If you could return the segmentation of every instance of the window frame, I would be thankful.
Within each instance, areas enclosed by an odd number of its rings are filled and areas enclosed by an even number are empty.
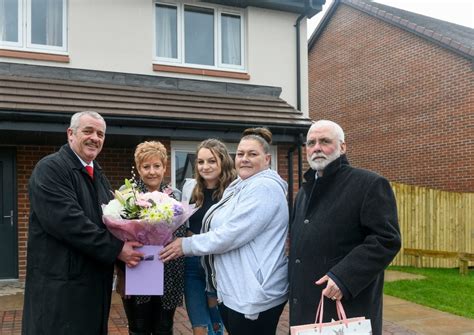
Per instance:
[[[154,0],[154,39],[153,64],[167,65],[190,68],[242,72],[246,72],[245,47],[246,43],[245,26],[245,18],[244,11],[240,9],[229,8],[217,5],[196,3],[192,2],[169,2],[161,0]],[[210,9],[213,11],[214,31],[214,65],[208,65],[189,63],[185,63],[185,23],[184,17],[186,5],[196,7]],[[157,36],[156,32],[157,24],[156,9],[157,5],[169,6],[177,8],[177,58],[159,57],[157,54]],[[240,39],[241,37],[240,53],[241,65],[226,64],[222,62],[221,42],[222,28],[222,21],[221,23],[222,14],[226,14],[240,17],[241,22],[240,29]]]
[[[241,70],[245,69],[244,61],[244,57],[245,53],[244,50],[245,46],[244,33],[244,28],[243,15],[238,15],[233,12],[225,10],[220,10],[217,19],[217,23],[220,27],[217,33],[217,40],[219,44],[218,47],[217,54],[218,67],[224,69],[228,69]],[[221,42],[222,32],[222,15],[225,14],[235,16],[240,16],[241,20],[240,30],[241,44],[240,53],[240,57],[242,65],[238,65],[228,64],[222,62],[222,46]]]
[[[176,188],[176,157],[175,152],[180,152],[195,153],[196,149],[200,142],[201,141],[171,141],[170,145],[171,147],[171,169],[170,174],[172,187]],[[272,155],[271,164],[270,168],[273,170],[278,171],[278,145],[270,145],[269,153]],[[232,142],[223,142],[226,146],[230,154],[235,154],[237,150],[238,143]]]
[[[216,64],[217,55],[216,54],[216,42],[218,30],[217,25],[216,14],[216,10],[214,7],[207,5],[200,5],[186,3],[182,3],[182,21],[177,24],[181,24],[182,28],[182,36],[178,35],[178,43],[180,45],[179,40],[181,36],[182,56],[181,61],[182,59],[181,65],[189,67],[193,67],[211,69],[217,69],[216,65],[208,65],[193,63],[186,63],[185,58],[186,54],[185,39],[185,7],[187,6],[212,10],[213,14],[213,24],[214,42],[213,40],[214,45],[213,56],[214,64]]]
[[[153,56],[154,54],[154,59],[160,63],[162,62],[166,64],[179,65],[182,61],[181,49],[179,36],[182,34],[181,30],[182,28],[180,24],[182,20],[181,16],[182,14],[179,8],[180,4],[176,3],[170,3],[159,1],[155,1],[153,7],[154,11],[153,15],[154,19],[154,38],[153,43],[154,49]],[[177,12],[177,58],[163,57],[159,57],[157,54],[157,37],[156,33],[157,29],[157,22],[156,11],[157,5],[161,5],[171,7],[175,7]]]
[[[1,41],[0,39],[0,47],[4,48],[5,47],[17,48],[21,48],[23,43],[23,25],[24,27],[23,20],[24,22],[23,13],[24,13],[23,8],[23,0],[18,0],[18,13],[17,22],[18,40],[17,42],[5,41]]]
[[[18,42],[14,42],[0,41],[0,48],[18,51],[41,52],[45,52],[53,54],[59,54],[63,55],[67,54],[68,46],[67,40],[68,22],[68,0],[62,0],[62,39],[63,45],[59,47],[32,43],[31,41],[32,35],[30,31],[32,24],[31,12],[32,8],[32,0],[18,0]]]

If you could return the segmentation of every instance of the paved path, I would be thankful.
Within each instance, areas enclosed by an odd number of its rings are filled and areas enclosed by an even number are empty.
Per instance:
[[[384,329],[386,331],[385,320],[402,328],[409,329],[414,334],[437,335],[474,335],[474,320],[454,315],[410,302],[394,297],[384,295]]]
[[[0,335],[21,335],[21,329],[22,309],[17,309],[2,311],[0,306]],[[118,299],[114,299],[111,309],[109,321],[109,335],[128,335],[126,319],[121,303],[115,301]],[[175,316],[174,335],[192,335],[192,331],[190,325],[185,309],[181,307],[177,309]],[[411,335],[416,333],[400,326],[398,324],[388,321],[384,321],[384,335]],[[288,307],[287,305],[280,319],[276,335],[288,335]],[[0,304],[2,300],[0,296]]]
[[[437,335],[443,334],[452,335],[474,335],[474,320],[460,317],[385,295],[384,300],[384,312],[383,335],[410,335],[414,334]],[[21,335],[21,324],[23,297],[21,284],[15,282],[9,283],[0,281],[0,335]],[[119,297],[114,293],[109,322],[109,335],[127,335],[126,319]],[[184,308],[178,308],[175,317],[174,335],[192,335],[189,321]],[[288,335],[288,308],[286,307],[280,319],[277,335]]]

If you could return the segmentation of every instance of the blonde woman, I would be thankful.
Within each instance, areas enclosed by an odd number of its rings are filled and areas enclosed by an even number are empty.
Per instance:
[[[163,296],[125,296],[123,289],[123,272],[119,271],[117,290],[121,295],[128,322],[130,335],[148,334],[173,335],[173,320],[176,307],[182,305],[182,297],[184,289],[184,258],[180,257],[171,262],[165,264],[164,273],[164,292]],[[168,158],[165,146],[161,143],[157,141],[147,141],[137,145],[134,156],[136,168],[139,176],[138,183],[139,191],[146,192],[158,191],[167,193],[171,196],[179,200],[180,196],[179,192],[170,192],[170,186],[163,183],[163,178],[166,171],[166,166]],[[175,233],[175,237],[184,237],[186,229],[183,224]]]

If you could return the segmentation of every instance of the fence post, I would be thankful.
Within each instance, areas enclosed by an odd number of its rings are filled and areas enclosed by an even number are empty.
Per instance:
[[[415,264],[416,268],[421,268],[422,266],[422,256],[418,254],[418,255],[415,256]]]
[[[469,270],[468,265],[468,260],[463,258],[462,255],[460,255],[459,260],[459,271],[461,275],[468,275]]]

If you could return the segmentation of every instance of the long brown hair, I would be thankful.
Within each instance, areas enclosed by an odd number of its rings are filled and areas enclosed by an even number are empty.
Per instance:
[[[197,207],[201,207],[204,200],[204,191],[206,187],[204,180],[200,175],[198,169],[197,156],[200,150],[204,148],[210,150],[214,157],[220,161],[221,167],[221,173],[218,180],[216,189],[213,193],[213,199],[219,201],[222,197],[224,191],[228,186],[236,177],[236,171],[234,167],[234,163],[225,145],[220,141],[216,139],[207,139],[199,144],[196,151],[196,156],[194,176],[197,183],[192,193],[192,197]]]

